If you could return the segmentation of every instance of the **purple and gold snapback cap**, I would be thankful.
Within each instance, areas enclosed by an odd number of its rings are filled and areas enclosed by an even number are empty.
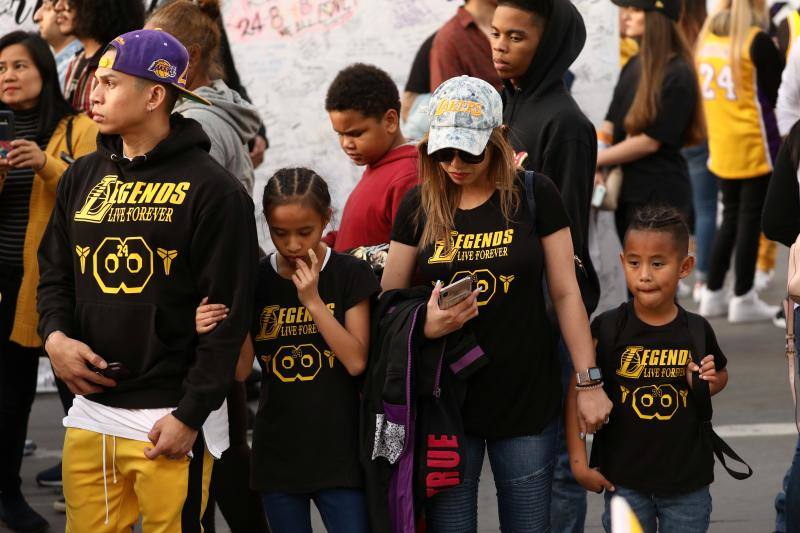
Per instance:
[[[172,35],[161,30],[142,29],[126,33],[117,37],[109,43],[106,52],[112,47],[116,50],[116,57],[112,59],[102,56],[98,66],[156,82],[170,85],[177,89],[183,96],[206,105],[212,105],[209,101],[186,89],[186,78],[189,62],[189,55],[184,46]]]

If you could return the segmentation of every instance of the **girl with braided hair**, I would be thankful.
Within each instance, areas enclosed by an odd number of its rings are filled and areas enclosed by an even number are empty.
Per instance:
[[[362,533],[368,530],[361,470],[357,454],[358,396],[356,377],[364,372],[367,360],[370,298],[381,289],[367,262],[335,252],[320,240],[332,214],[330,194],[326,182],[314,171],[304,168],[287,168],[277,171],[268,182],[263,193],[263,211],[276,252],[263,259],[259,269],[251,333],[242,348],[236,379],[246,379],[256,355],[263,371],[261,396],[254,429],[251,486],[260,492],[272,532],[311,532],[310,501],[314,500],[328,532]],[[227,314],[222,305],[205,305],[198,307],[197,326],[199,334],[210,332]]]

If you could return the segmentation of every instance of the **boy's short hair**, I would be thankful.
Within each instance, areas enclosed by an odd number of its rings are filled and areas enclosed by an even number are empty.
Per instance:
[[[388,110],[393,109],[400,113],[400,99],[397,87],[388,74],[384,71],[374,66],[361,63],[357,63],[347,67],[339,72],[331,84],[328,90],[325,103],[326,111],[342,111],[355,110],[360,112],[365,116],[381,120]]]
[[[551,16],[553,8],[553,0],[500,0],[497,6],[506,6],[531,13],[534,17],[534,22],[543,28]]]
[[[673,207],[651,205],[642,207],[636,210],[625,234],[625,241],[631,231],[645,231],[667,233],[671,235],[675,246],[684,256],[688,255],[690,234],[688,226],[682,213]]]

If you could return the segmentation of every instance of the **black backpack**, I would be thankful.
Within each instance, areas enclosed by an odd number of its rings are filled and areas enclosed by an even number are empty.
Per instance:
[[[695,371],[692,375],[692,385],[690,391],[697,407],[703,437],[709,439],[713,452],[730,476],[738,480],[743,480],[749,478],[753,472],[751,468],[713,429],[712,424],[713,411],[708,381],[699,379],[699,373]],[[615,347],[627,321],[627,310],[628,302],[622,304],[614,311],[614,315],[605,317],[600,323],[600,327],[598,331],[598,346]],[[691,342],[694,354],[707,354],[705,320],[699,315],[686,311]],[[726,463],[726,456],[746,466],[747,472],[740,472],[730,469]]]

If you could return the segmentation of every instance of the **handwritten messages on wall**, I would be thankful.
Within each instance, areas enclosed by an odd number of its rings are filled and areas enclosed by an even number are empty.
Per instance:
[[[308,166],[319,172],[330,184],[337,213],[363,170],[354,166],[341,150],[324,108],[325,93],[329,84],[340,69],[354,62],[371,63],[386,70],[402,90],[413,58],[420,44],[454,14],[461,2],[457,0],[222,0],[223,15],[233,54],[242,80],[265,122],[270,143],[263,165],[258,169],[255,194],[258,199],[265,181],[276,169],[286,166]],[[596,124],[604,116],[617,75],[618,65],[616,8],[607,0],[575,0],[587,24],[588,39],[584,52],[572,69],[576,76],[573,92],[584,110]],[[19,28],[35,29],[32,18],[37,0],[0,0],[0,34]],[[264,223],[259,228],[263,235]]]

